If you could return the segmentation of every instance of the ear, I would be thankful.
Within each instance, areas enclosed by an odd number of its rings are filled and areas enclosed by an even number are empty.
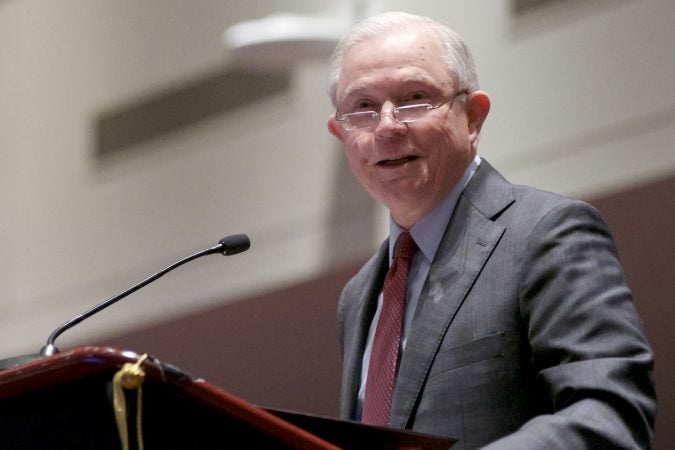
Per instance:
[[[476,142],[477,139],[483,124],[489,112],[491,103],[488,94],[482,91],[475,91],[470,94],[466,101],[466,108],[468,123],[468,128],[472,142]]]
[[[331,115],[328,119],[327,123],[327,127],[330,133],[338,139],[344,143],[344,134],[345,132],[341,125],[336,120],[334,115]]]

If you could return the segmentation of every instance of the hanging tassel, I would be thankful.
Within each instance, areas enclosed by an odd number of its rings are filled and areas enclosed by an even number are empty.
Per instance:
[[[113,403],[117,426],[122,446],[122,450],[129,450],[129,440],[127,424],[127,408],[125,394],[124,390],[137,390],[136,413],[136,432],[138,444],[138,450],[143,450],[142,423],[142,387],[145,377],[145,373],[141,366],[143,362],[147,359],[148,355],[144,354],[133,364],[129,363],[125,364],[114,376],[113,381]]]

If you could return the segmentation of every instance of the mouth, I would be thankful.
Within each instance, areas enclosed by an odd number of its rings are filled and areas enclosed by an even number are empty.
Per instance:
[[[378,166],[383,167],[396,167],[401,166],[409,162],[416,160],[419,157],[414,155],[405,156],[400,158],[382,160],[377,163]]]

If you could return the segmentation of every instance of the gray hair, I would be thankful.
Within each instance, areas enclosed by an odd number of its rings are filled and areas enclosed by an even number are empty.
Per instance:
[[[474,62],[470,51],[459,34],[442,24],[430,18],[402,12],[387,12],[367,18],[354,26],[343,36],[334,51],[330,61],[328,87],[329,95],[334,106],[336,106],[337,84],[341,73],[344,56],[351,47],[361,42],[404,26],[418,24],[427,26],[437,34],[444,52],[443,58],[451,72],[455,75],[460,90],[466,90],[472,92],[478,89],[478,81]]]

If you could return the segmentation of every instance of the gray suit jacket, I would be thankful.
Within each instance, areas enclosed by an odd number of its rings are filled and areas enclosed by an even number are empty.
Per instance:
[[[401,361],[392,406],[392,426],[460,439],[455,449],[477,448],[492,443],[491,448],[520,449],[649,448],[655,413],[655,395],[651,372],[654,358],[633,305],[610,233],[596,211],[585,203],[509,183],[484,160],[458,202],[426,280]],[[345,287],[340,300],[338,317],[343,357],[341,414],[344,419],[354,419],[362,357],[368,329],[387,268],[387,242]]]

